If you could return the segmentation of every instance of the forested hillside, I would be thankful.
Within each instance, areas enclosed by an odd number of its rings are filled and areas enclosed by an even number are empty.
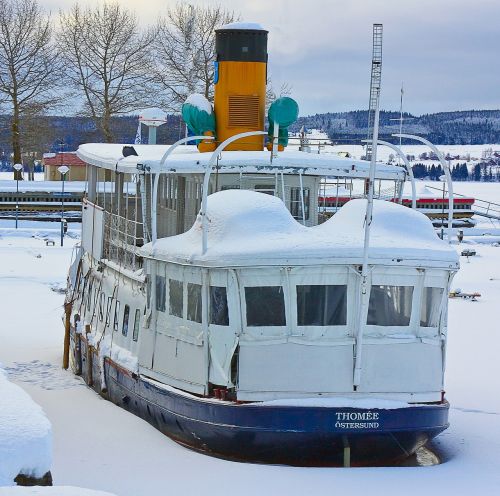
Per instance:
[[[403,132],[420,135],[426,137],[435,144],[456,144],[460,145],[500,143],[500,110],[473,110],[430,114],[420,116],[404,113]],[[326,132],[333,141],[341,143],[348,143],[366,138],[367,133],[368,111],[352,111],[348,112],[318,114],[305,117],[300,117],[290,130],[297,131],[302,127],[321,129]],[[392,134],[399,132],[399,112],[381,111],[380,116],[380,139],[391,139]]]

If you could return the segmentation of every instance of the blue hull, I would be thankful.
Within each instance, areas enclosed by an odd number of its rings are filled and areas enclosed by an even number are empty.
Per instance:
[[[163,433],[180,443],[193,449],[210,455],[238,461],[306,466],[341,466],[344,462],[344,448],[350,447],[350,460],[352,465],[374,465],[396,461],[408,457],[423,445],[448,427],[448,402],[390,410],[372,409],[278,406],[261,406],[257,404],[235,404],[224,402],[209,401],[192,396],[187,396],[155,385],[151,382],[134,376],[107,360],[104,364],[108,399],[146,420]]]

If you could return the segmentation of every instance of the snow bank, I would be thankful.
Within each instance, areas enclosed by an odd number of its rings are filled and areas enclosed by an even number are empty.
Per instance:
[[[16,487],[0,488],[0,496],[113,496],[112,493],[90,490],[77,487],[65,486],[41,487],[37,486],[33,487]]]
[[[201,256],[202,228],[200,215],[190,230],[180,235],[158,240],[154,247],[151,243],[142,248],[143,255],[181,263],[197,263],[222,266],[239,265],[254,265],[257,258],[260,265],[285,263],[358,263],[363,254],[364,228],[366,200],[352,200],[340,209],[338,213],[325,223],[314,227],[306,227],[296,221],[279,198],[256,192],[241,190],[228,190],[209,195],[207,211],[208,231],[208,252]],[[447,266],[459,263],[456,251],[438,238],[429,219],[425,215],[394,203],[375,200],[370,245],[370,256],[372,260],[411,261],[424,265],[434,262]]]
[[[52,459],[52,440],[51,425],[40,406],[36,404],[24,390],[8,381],[5,373],[0,367],[0,486],[12,485],[15,477],[19,474],[40,478],[50,470]]]
[[[193,93],[186,98],[185,104],[189,104],[195,107],[201,111],[205,111],[207,114],[211,114],[213,110],[212,111],[212,106],[210,102],[202,95],[197,93]]]
[[[264,29],[259,23],[245,22],[232,22],[234,23],[229,23],[218,29],[222,30],[264,30]]]
[[[286,406],[305,407],[344,408],[375,409],[391,410],[411,407],[412,405],[405,402],[384,399],[372,398],[351,398],[337,397],[319,398],[314,398],[284,399],[266,401],[258,404],[261,406]]]
[[[88,336],[89,344],[95,347],[99,346],[99,357],[101,361],[101,371],[104,371],[104,360],[107,356],[116,363],[129,371],[136,373],[138,372],[138,358],[128,350],[119,346],[112,342],[112,339],[110,335],[106,335],[101,339],[101,333],[96,333]]]

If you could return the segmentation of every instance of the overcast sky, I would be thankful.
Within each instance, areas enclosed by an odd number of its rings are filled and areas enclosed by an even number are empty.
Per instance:
[[[403,80],[405,88],[405,110],[417,114],[454,110],[500,108],[500,0],[235,0],[205,1],[191,0],[193,4],[219,4],[241,14],[242,20],[257,22],[269,30],[269,67],[275,88],[285,81],[292,86],[292,95],[299,103],[301,115],[367,108],[370,74],[372,23],[384,23],[383,65],[381,109],[399,109],[400,86]],[[142,24],[153,23],[160,13],[175,4],[177,0],[119,0],[119,4],[135,10]],[[55,13],[74,4],[72,0],[38,0],[43,6]],[[83,3],[95,4],[103,0],[89,0]]]

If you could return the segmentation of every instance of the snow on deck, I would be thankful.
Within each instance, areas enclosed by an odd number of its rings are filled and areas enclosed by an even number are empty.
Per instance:
[[[13,485],[15,477],[21,473],[25,475],[37,478],[43,477],[51,468],[52,456],[52,438],[51,425],[40,406],[35,403],[25,391],[8,380],[5,371],[0,368],[0,486]]]
[[[208,228],[208,252],[201,256],[202,237],[201,216],[187,233],[158,240],[154,246],[151,242],[142,248],[143,255],[176,262],[225,266],[267,265],[284,263],[301,265],[335,263],[354,263],[362,258],[363,254],[366,200],[353,200],[344,205],[335,216],[319,226],[305,227],[294,219],[279,198],[257,192],[241,190],[227,190],[208,196],[207,218]],[[457,265],[458,259],[455,251],[438,238],[428,218],[422,214],[397,204],[375,200],[370,245],[370,259],[391,261],[396,258],[414,261],[424,264],[434,261],[446,265]]]

